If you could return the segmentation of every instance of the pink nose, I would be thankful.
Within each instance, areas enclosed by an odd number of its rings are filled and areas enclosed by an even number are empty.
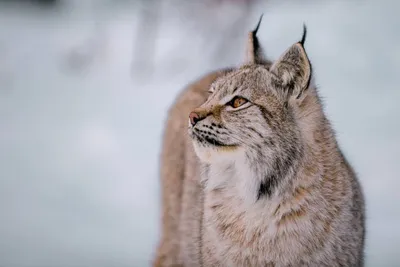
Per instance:
[[[195,112],[192,112],[189,114],[189,118],[192,125],[193,126],[199,121],[201,120],[199,114]]]

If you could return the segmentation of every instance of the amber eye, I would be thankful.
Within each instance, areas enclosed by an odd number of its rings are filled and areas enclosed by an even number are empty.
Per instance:
[[[237,108],[248,102],[248,100],[246,100],[246,99],[242,97],[237,96],[231,100],[228,104],[234,108]]]

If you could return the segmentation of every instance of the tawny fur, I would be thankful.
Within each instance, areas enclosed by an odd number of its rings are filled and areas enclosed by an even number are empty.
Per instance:
[[[211,73],[188,87],[179,97],[169,112],[162,148],[161,173],[163,197],[162,235],[153,266],[363,266],[364,230],[364,203],[362,191],[353,170],[343,155],[336,141],[333,129],[325,115],[316,89],[310,81],[312,73],[310,64],[303,46],[304,41],[293,45],[273,64],[261,57],[257,47],[253,47],[245,65],[239,68]],[[248,102],[234,109],[231,104],[235,96],[244,97]],[[192,110],[199,118],[188,126],[188,115]],[[254,31],[250,36],[252,46],[256,38]]]
[[[190,243],[192,239],[186,239],[180,238],[180,232],[183,231],[183,236],[191,236],[191,238],[199,238],[199,233],[191,229],[192,225],[198,228],[198,218],[201,208],[195,208],[201,200],[199,163],[187,134],[187,127],[188,115],[191,110],[205,102],[209,95],[208,91],[211,84],[217,78],[221,76],[231,69],[221,70],[209,73],[191,84],[178,96],[175,102],[170,109],[167,116],[161,151],[160,170],[162,198],[161,238],[157,250],[154,266],[178,266],[182,264],[182,257],[189,261],[191,257],[196,258],[198,256],[180,255],[182,245],[186,246],[185,251],[191,250],[191,252],[185,254],[195,253],[198,249],[195,243]],[[185,224],[180,222],[185,220]]]

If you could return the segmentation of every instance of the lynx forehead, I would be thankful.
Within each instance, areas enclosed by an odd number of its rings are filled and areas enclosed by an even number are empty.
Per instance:
[[[364,199],[361,187],[351,167],[338,146],[333,129],[324,113],[317,91],[312,82],[312,68],[305,49],[306,27],[300,41],[289,47],[274,63],[266,59],[256,36],[261,20],[255,30],[249,33],[245,64],[240,67],[212,73],[187,88],[179,97],[170,110],[165,131],[162,154],[161,173],[163,200],[162,235],[153,266],[363,266],[364,234]]]

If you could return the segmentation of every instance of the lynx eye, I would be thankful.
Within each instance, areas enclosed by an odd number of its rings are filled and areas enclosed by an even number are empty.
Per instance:
[[[229,103],[228,101],[228,105],[229,105],[234,108],[237,108],[248,102],[248,100],[242,97],[238,96],[234,97]]]

